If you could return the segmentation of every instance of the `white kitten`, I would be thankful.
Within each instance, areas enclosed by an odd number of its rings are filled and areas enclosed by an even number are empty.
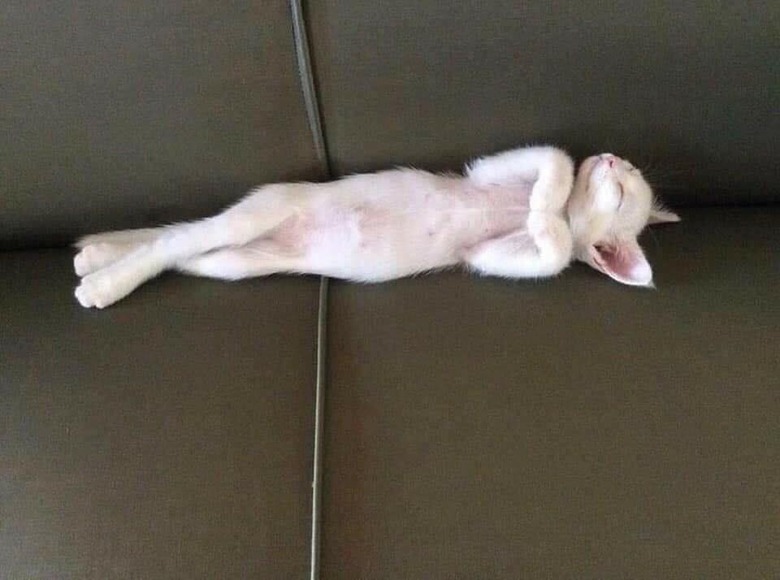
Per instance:
[[[116,302],[144,282],[167,269],[230,280],[276,273],[308,273],[365,282],[377,282],[460,264],[484,274],[516,278],[555,276],[576,257],[624,284],[652,286],[652,272],[635,238],[649,221],[679,221],[676,215],[656,208],[650,186],[628,162],[608,154],[585,160],[575,182],[573,161],[563,152],[551,147],[529,147],[479,159],[468,166],[463,177],[436,175],[418,170],[404,169],[348,177],[328,184],[277,184],[261,187],[221,214],[201,221],[158,228],[105,233],[86,237],[76,244],[83,249],[73,260],[77,274],[84,277],[75,294],[82,306],[102,308]]]

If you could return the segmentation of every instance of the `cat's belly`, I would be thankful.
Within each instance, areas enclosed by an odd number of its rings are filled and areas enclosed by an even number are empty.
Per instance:
[[[379,208],[366,205],[353,207],[330,208],[297,220],[295,237],[303,242],[303,259],[308,270],[327,276],[367,282],[377,282],[458,264],[466,249],[483,240],[525,227],[527,211],[510,210],[491,215],[482,211],[467,208],[431,209]]]

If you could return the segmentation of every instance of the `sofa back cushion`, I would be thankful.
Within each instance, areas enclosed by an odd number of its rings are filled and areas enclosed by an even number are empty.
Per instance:
[[[673,204],[707,204],[780,201],[780,179],[776,159],[776,140],[780,133],[777,23],[780,19],[777,2],[728,3],[691,0],[638,2],[623,0],[583,0],[578,2],[495,0],[486,3],[457,0],[418,0],[414,2],[367,2],[363,0],[320,0],[308,4],[311,36],[326,131],[334,168],[343,173],[405,163],[457,169],[466,157],[526,143],[553,142],[579,157],[608,150],[625,156],[644,168],[663,196]]]
[[[324,171],[316,156],[300,90],[289,8],[286,2],[211,2],[132,0],[86,0],[75,3],[38,0],[5,0],[0,7],[0,88],[2,128],[0,144],[0,247],[62,244],[85,232],[191,218],[221,208],[254,184],[270,181],[321,177]]]

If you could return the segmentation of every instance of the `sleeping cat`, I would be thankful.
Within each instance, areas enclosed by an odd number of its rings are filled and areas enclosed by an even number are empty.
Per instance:
[[[536,278],[556,275],[576,258],[620,282],[638,286],[652,286],[652,271],[636,239],[647,223],[679,221],[678,216],[657,206],[651,189],[639,171],[627,161],[609,154],[590,157],[582,163],[575,180],[573,160],[562,151],[552,147],[527,147],[479,159],[466,166],[465,176],[436,175],[410,168],[353,176],[325,184],[299,183],[269,185],[258,188],[226,211],[201,221],[156,228],[103,233],[80,239],[73,266],[82,280],[74,294],[83,307],[103,308],[121,299],[143,283],[169,268],[195,275],[231,280],[277,273],[307,273],[364,282],[378,282],[461,264],[479,273],[512,278]]]

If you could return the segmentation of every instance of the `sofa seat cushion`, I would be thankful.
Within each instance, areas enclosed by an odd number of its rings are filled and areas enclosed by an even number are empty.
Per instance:
[[[653,229],[642,241],[655,268],[657,291],[623,287],[582,266],[574,266],[557,279],[538,282],[475,278],[456,271],[370,287],[336,283],[331,286],[322,565],[324,578],[766,578],[777,575],[777,451],[780,447],[778,377],[780,211],[776,208],[686,210],[681,224]]]
[[[0,254],[2,322],[0,340],[0,575],[9,578],[303,578],[309,569],[310,494],[318,282],[314,279],[281,278],[233,284],[171,275],[152,282],[112,308],[101,311],[83,310],[73,297],[72,251],[15,251]]]

